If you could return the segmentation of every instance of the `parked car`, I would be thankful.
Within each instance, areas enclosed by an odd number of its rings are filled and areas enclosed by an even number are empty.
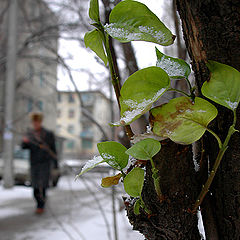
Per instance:
[[[14,176],[14,180],[16,185],[24,185],[29,186],[31,185],[30,168],[29,155],[29,151],[27,150],[18,149],[14,151],[13,170]],[[57,186],[58,181],[60,176],[60,171],[52,168],[50,177],[50,181],[49,185],[54,187]],[[2,155],[0,152],[0,178],[1,180],[3,176],[4,166]]]

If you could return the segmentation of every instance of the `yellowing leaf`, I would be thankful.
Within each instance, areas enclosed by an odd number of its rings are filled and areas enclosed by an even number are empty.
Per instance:
[[[122,175],[120,172],[119,174],[116,174],[118,175],[103,178],[102,181],[101,186],[103,187],[107,187],[105,188],[110,187],[112,187],[110,186],[116,185],[118,184],[120,179]]]
[[[198,140],[203,135],[206,130],[207,126],[217,115],[217,109],[210,103],[202,98],[196,97],[194,104],[190,98],[184,97],[180,97],[170,100],[168,103],[152,109],[150,112],[150,122],[153,129],[152,131],[157,135],[170,138],[172,141],[183,144],[190,144]]]

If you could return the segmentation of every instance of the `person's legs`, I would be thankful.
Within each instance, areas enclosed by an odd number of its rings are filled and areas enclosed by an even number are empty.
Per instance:
[[[34,197],[37,203],[37,208],[43,209],[45,204],[46,190],[42,188],[34,188]]]

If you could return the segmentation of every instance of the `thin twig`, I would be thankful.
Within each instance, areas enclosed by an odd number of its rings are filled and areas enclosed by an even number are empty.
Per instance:
[[[197,199],[193,207],[193,208],[192,212],[196,212],[198,208],[201,204],[208,191],[215,176],[217,170],[226,151],[228,147],[228,144],[232,135],[238,130],[235,129],[236,121],[236,110],[234,110],[234,118],[233,123],[230,127],[226,138],[221,148],[220,149],[218,154],[211,172],[206,182],[203,186],[202,190]]]

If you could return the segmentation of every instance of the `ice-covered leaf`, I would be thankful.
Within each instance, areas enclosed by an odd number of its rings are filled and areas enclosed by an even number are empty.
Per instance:
[[[84,40],[86,48],[88,48],[88,47],[97,54],[98,57],[103,60],[104,64],[107,65],[108,60],[103,46],[103,42],[101,37],[101,33],[96,29],[95,29],[91,31],[86,33],[84,37]]]
[[[149,138],[150,139],[145,139],[135,144],[130,148],[126,151],[127,154],[132,156],[137,159],[142,160],[149,160],[160,151],[161,147],[161,143],[156,140]]]
[[[171,45],[174,41],[175,37],[171,32],[159,19],[150,9],[143,4],[139,2],[131,0],[125,0],[116,5],[112,11],[109,18],[109,24],[105,25],[105,29],[110,36],[122,42],[137,41],[146,41],[156,43],[165,46]]]
[[[121,112],[121,117],[119,122],[112,124],[117,126],[129,124],[135,120],[148,111],[149,111],[153,103],[160,98],[161,95],[168,90],[170,84],[170,80],[168,76],[165,71],[160,68],[156,67],[147,67],[149,68],[142,69],[136,72],[129,77],[125,82],[122,87],[120,92],[121,96],[120,98]]]
[[[94,21],[98,23],[99,21],[100,23],[99,12],[99,5],[98,0],[90,0],[89,15],[90,18]]]
[[[109,142],[102,142],[97,144],[98,150],[101,156],[105,161],[107,163],[112,167],[115,169],[120,170],[121,170],[127,166],[129,157],[125,152],[128,149],[121,144],[117,142],[111,141],[107,141]]]
[[[141,201],[139,198],[134,204],[134,213],[135,215],[139,215],[140,213]]]
[[[169,77],[177,79],[180,78],[188,78],[191,72],[190,66],[183,60],[181,59],[171,57],[166,55],[162,53],[156,48],[157,61],[156,66],[161,68],[166,71],[169,76]]]
[[[217,115],[217,109],[210,103],[202,98],[196,97],[194,104],[190,98],[184,97],[180,97],[170,100],[168,103],[152,109],[150,112],[150,122],[154,133],[160,136],[170,138],[172,141],[183,144],[190,144],[200,139],[206,130],[207,126]]]
[[[104,187],[110,187],[114,185],[117,185],[118,184],[120,179],[122,175],[120,172],[119,174],[116,174],[118,175],[108,177],[102,178],[101,186]]]
[[[141,196],[142,188],[143,188],[144,178],[144,170],[140,168],[134,168],[134,169],[130,171],[124,179],[124,188],[126,192],[127,193],[131,196],[133,197],[137,197]]]
[[[86,162],[81,171],[76,177],[77,178],[81,176],[83,174],[87,172],[95,167],[100,164],[106,161],[100,156],[94,156],[94,158],[93,159]]]
[[[234,111],[237,107],[239,103],[240,99],[240,72],[228,65],[227,65],[213,61],[209,61],[207,65],[211,73],[210,80],[205,82],[204,83],[201,90],[203,95],[208,98],[217,103],[230,109]]]

